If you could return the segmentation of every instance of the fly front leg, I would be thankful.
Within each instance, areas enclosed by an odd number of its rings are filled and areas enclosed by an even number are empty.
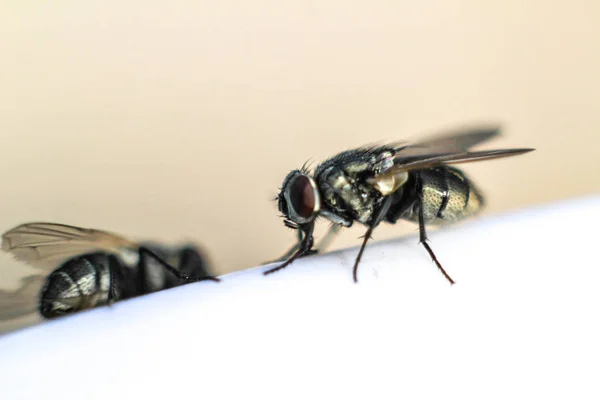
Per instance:
[[[368,240],[372,238],[372,234],[374,230],[385,217],[389,211],[393,201],[393,196],[387,196],[376,213],[364,236],[363,237],[363,241],[361,246],[353,268],[353,278],[355,283],[358,283],[357,276],[357,272],[360,261]]]
[[[303,238],[297,249],[293,255],[286,261],[282,264],[276,267],[266,271],[262,274],[267,275],[273,273],[282,269],[289,265],[295,260],[310,253],[314,244],[314,238],[313,234],[314,230],[314,222],[313,222],[299,226],[302,235],[303,233]]]
[[[282,262],[286,260],[294,254],[299,248],[303,240],[303,235],[302,230],[298,228],[296,231],[297,233],[297,241],[285,254],[278,258],[274,260],[266,262],[266,264],[277,262]]]
[[[330,245],[335,237],[339,232],[341,230],[342,226],[336,223],[330,225],[324,237],[323,237],[315,247],[314,253],[320,253],[324,252],[326,248]]]
[[[334,222],[328,229],[324,237],[316,244],[314,248],[310,250],[303,255],[298,257],[299,258],[324,252],[327,247],[329,246],[335,237],[339,232],[341,230],[342,226]],[[286,260],[294,254],[300,247],[303,240],[303,233],[299,228],[298,233],[298,240],[296,244],[291,248],[281,257],[266,263],[281,262]]]

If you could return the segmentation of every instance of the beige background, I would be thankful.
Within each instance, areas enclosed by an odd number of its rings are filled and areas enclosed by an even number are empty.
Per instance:
[[[537,152],[516,158],[468,166],[467,170],[489,197],[488,214],[600,191],[599,151],[600,141],[600,3],[594,1],[523,2],[519,1],[337,1],[222,1],[211,4],[188,0],[153,4],[146,1],[56,1],[52,3],[4,2],[0,14],[0,180],[2,184],[1,231],[30,220],[43,220],[111,230],[136,238],[151,238],[172,242],[187,238],[203,243],[219,273],[242,269],[280,255],[293,242],[294,234],[283,226],[272,200],[286,173],[311,158],[317,161],[345,149],[369,142],[415,138],[461,124],[494,121],[504,124],[505,134],[493,147],[536,147]],[[338,238],[333,248],[356,245],[364,229],[354,228]],[[415,232],[415,225],[379,228],[376,239]],[[6,277],[0,287],[13,286]]]

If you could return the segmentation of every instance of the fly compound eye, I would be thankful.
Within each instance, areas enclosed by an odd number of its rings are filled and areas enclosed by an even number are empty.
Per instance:
[[[314,181],[309,177],[305,175],[299,174],[289,183],[289,189],[286,197],[288,197],[288,203],[291,207],[291,213],[290,217],[297,223],[305,223],[311,221],[319,210],[320,208],[320,197]]]
[[[299,174],[291,183],[290,190],[290,198],[292,207],[297,215],[303,218],[308,219],[314,211],[316,200],[314,190],[308,177]]]

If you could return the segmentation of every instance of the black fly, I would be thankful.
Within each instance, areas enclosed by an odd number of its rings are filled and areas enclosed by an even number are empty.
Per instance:
[[[54,223],[36,222],[21,225],[5,233],[2,237],[2,249],[16,258],[44,271],[46,276],[37,298],[14,298],[24,294],[30,296],[31,290],[25,290],[26,283],[40,281],[29,277],[24,280],[24,286],[10,298],[12,304],[18,304],[20,309],[0,312],[13,319],[31,312],[33,303],[37,301],[37,308],[42,318],[49,319],[91,308],[108,305],[118,301],[197,281],[218,279],[208,274],[205,260],[195,246],[189,245],[175,249],[151,243],[138,243],[109,232]]]
[[[286,226],[298,230],[298,243],[278,260],[287,260],[280,265],[263,273],[266,275],[285,268],[296,259],[317,252],[326,246],[320,244],[315,251],[313,234],[316,217],[324,217],[333,223],[324,241],[328,241],[342,227],[351,227],[355,221],[365,225],[367,229],[353,268],[353,278],[357,283],[357,269],[366,245],[376,227],[382,222],[394,224],[400,219],[419,223],[420,240],[437,266],[450,283],[455,283],[443,268],[427,242],[426,225],[452,223],[474,215],[484,206],[484,199],[481,193],[462,171],[448,165],[494,159],[527,153],[534,149],[506,149],[483,151],[468,151],[471,147],[498,135],[499,128],[480,128],[439,136],[409,145],[398,145],[363,147],[343,152],[319,164],[312,175],[304,168],[290,172],[285,179],[277,199]]]

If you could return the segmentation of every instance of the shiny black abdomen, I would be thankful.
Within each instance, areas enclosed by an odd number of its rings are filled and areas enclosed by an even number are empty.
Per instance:
[[[110,293],[111,279],[110,257],[102,253],[85,254],[71,259],[55,270],[48,276],[40,294],[40,313],[45,318],[52,318],[108,303]]]
[[[394,223],[400,218],[414,222],[418,222],[419,206],[422,200],[424,223],[429,224],[438,224],[455,222],[474,215],[484,206],[484,201],[480,192],[461,170],[444,165],[438,167],[411,172],[408,181],[400,191],[395,194],[396,199],[386,218],[387,222]]]
[[[178,286],[186,283],[167,270],[153,258],[145,258],[143,262],[136,265],[126,265],[119,256],[101,252],[87,254],[73,258],[64,263],[49,275],[40,293],[39,311],[43,318],[49,319],[145,294]],[[149,243],[145,245],[163,259],[193,278],[201,278],[210,276],[206,263],[198,249],[190,245],[175,249]]]

